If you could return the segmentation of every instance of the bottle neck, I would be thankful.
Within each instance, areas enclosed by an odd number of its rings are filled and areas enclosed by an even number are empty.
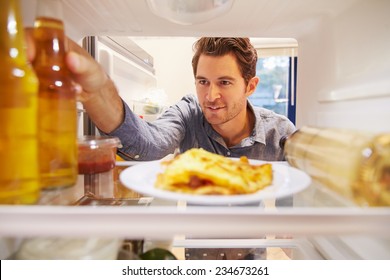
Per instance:
[[[34,39],[36,46],[36,56],[34,62],[35,67],[46,65],[58,64],[59,63],[62,65],[64,61],[66,52],[65,45],[65,41],[64,26],[62,21],[57,19],[45,17],[37,17],[34,23]]]
[[[15,0],[8,1],[0,1],[0,32],[1,36],[0,51],[1,60],[12,61],[17,64],[21,65],[26,63],[27,58],[25,50],[24,33],[21,16],[19,1]]]
[[[34,63],[34,67],[45,65],[62,64],[66,53],[65,46],[65,38],[64,25],[62,19],[62,4],[60,1],[50,0],[37,0],[36,17],[34,23],[34,38],[36,46],[36,57]]]

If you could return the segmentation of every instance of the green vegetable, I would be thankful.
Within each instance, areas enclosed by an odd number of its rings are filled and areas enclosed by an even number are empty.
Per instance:
[[[159,248],[155,248],[150,250],[149,250],[139,256],[141,260],[177,260],[177,258],[169,251],[165,249]]]

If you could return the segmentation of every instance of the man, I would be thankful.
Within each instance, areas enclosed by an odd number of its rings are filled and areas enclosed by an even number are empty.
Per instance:
[[[262,108],[255,108],[250,105],[247,98],[254,92],[259,81],[256,72],[257,53],[247,38],[202,38],[195,44],[195,54],[193,58],[193,67],[197,96],[187,96],[166,111],[161,118],[152,123],[147,123],[131,113],[128,107],[124,106],[124,121],[112,131],[105,131],[98,126],[103,131],[120,138],[125,147],[119,151],[125,159],[150,160],[161,158],[172,152],[177,148],[182,152],[194,147],[199,147],[212,152],[232,157],[238,157],[244,155],[254,159],[273,160],[283,160],[283,154],[279,146],[279,141],[282,136],[292,133],[295,129],[294,125],[286,118]]]
[[[70,51],[67,56],[67,64],[74,77],[79,98],[89,116],[102,133],[119,137],[123,146],[118,152],[123,158],[130,160],[156,160],[172,153],[178,148],[181,153],[192,148],[202,148],[209,151],[231,157],[239,157],[244,155],[249,158],[270,161],[283,160],[283,152],[278,143],[282,137],[295,131],[294,125],[285,117],[263,108],[253,107],[247,99],[255,90],[259,82],[256,72],[257,53],[247,38],[200,38],[195,45],[195,52],[192,62],[197,96],[186,96],[176,104],[172,106],[158,119],[150,123],[141,119],[131,111],[127,104],[123,102],[113,82],[104,72],[101,66],[74,42],[69,41]],[[230,256],[230,258],[246,258],[255,251],[242,250],[239,256]],[[230,249],[224,256],[236,252]],[[30,57],[34,54],[30,50]]]
[[[119,137],[123,146],[118,152],[125,160],[156,160],[174,152],[177,147],[181,153],[191,148],[202,148],[209,151],[231,157],[237,157],[245,155],[249,158],[272,161],[277,160],[283,160],[283,152],[279,145],[281,137],[291,134],[295,129],[294,125],[285,117],[268,110],[251,106],[247,99],[255,90],[259,82],[256,72],[257,53],[251,44],[248,38],[202,38],[195,43],[195,52],[192,63],[195,80],[197,96],[186,96],[176,104],[172,106],[157,120],[151,123],[146,122],[131,112],[130,108],[123,102],[113,82],[105,73],[102,67],[85,52],[80,46],[69,40],[70,51],[67,56],[67,64],[74,76],[74,80],[79,84],[76,88],[79,98],[89,116],[102,133]]]

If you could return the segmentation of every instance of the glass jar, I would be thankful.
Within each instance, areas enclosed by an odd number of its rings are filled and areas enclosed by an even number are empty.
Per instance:
[[[115,137],[107,136],[83,136],[78,139],[78,174],[92,174],[101,173],[109,171],[115,167],[116,160],[116,156],[117,148],[122,146],[119,138]]]
[[[285,157],[289,164],[306,172],[312,177],[338,193],[354,201],[359,205],[382,206],[390,206],[390,133],[377,134],[336,128],[319,128],[306,126],[298,130],[286,139],[284,146]]]

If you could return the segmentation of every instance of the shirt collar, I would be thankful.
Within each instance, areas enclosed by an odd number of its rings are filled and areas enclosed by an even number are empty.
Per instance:
[[[227,148],[225,143],[223,139],[212,127],[209,122],[205,119],[204,114],[203,116],[203,122],[205,129],[206,132],[213,140],[217,142],[221,145]]]
[[[251,137],[253,137],[255,141],[264,144],[266,144],[266,135],[264,127],[264,125],[262,125],[262,119],[260,113],[260,112],[255,110],[253,105],[252,104],[248,98],[248,109],[253,112],[255,119],[255,124]]]

